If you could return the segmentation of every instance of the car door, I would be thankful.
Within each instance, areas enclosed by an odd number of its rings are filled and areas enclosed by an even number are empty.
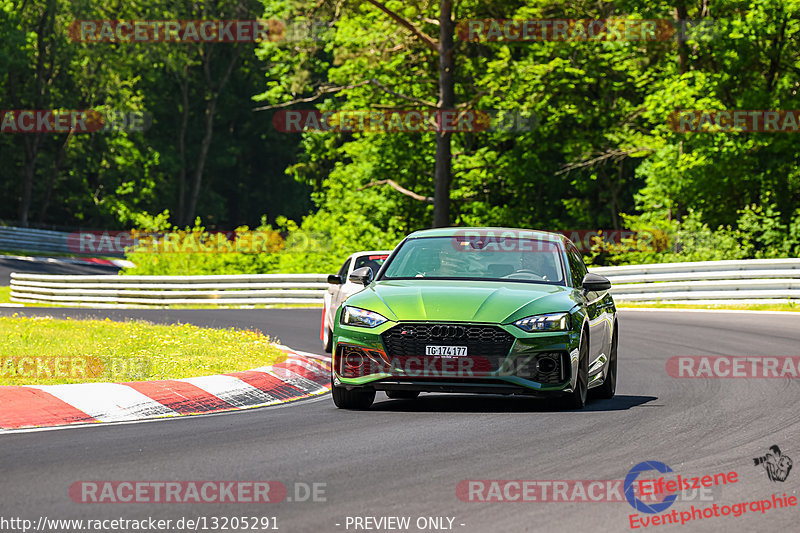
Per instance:
[[[328,292],[330,296],[329,300],[330,302],[327,310],[328,318],[328,324],[332,324],[337,310],[339,306],[345,297],[343,294],[346,284],[350,282],[347,278],[349,273],[352,257],[349,257],[344,263],[336,275],[342,280],[342,283],[337,285],[329,285]]]

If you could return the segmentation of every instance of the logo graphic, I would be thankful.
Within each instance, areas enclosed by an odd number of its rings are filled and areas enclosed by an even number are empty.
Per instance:
[[[776,445],[772,445],[766,455],[759,457],[753,459],[755,466],[763,465],[771,482],[775,481],[784,482],[792,468],[792,460],[787,456],[782,454],[780,448]]]
[[[432,325],[429,332],[432,337],[457,338],[463,338],[466,334],[466,328],[462,326],[452,325]]]
[[[623,487],[625,496],[630,505],[638,511],[650,514],[657,514],[667,509],[674,503],[677,498],[677,494],[668,494],[662,501],[649,504],[644,502],[635,496],[635,482],[641,473],[655,470],[661,473],[674,472],[669,466],[659,461],[645,461],[634,466],[626,476]]]

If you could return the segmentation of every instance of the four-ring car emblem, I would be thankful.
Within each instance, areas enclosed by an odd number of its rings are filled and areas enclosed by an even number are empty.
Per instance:
[[[429,335],[433,337],[460,338],[466,336],[466,328],[462,326],[452,325],[432,325],[429,330]]]

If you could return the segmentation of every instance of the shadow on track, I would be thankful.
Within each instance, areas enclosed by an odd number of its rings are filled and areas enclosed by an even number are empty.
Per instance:
[[[618,411],[627,410],[648,403],[658,398],[653,396],[619,395],[610,400],[589,400],[583,411],[573,411],[560,409],[556,402],[532,398],[499,396],[495,395],[478,396],[474,395],[448,395],[426,394],[414,400],[395,400],[387,399],[377,400],[370,410],[388,412],[458,412],[471,413],[514,412],[575,412]]]

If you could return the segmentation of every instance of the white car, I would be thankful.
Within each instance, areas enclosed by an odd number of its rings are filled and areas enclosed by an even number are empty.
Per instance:
[[[347,297],[365,288],[363,284],[351,282],[348,277],[354,270],[364,267],[370,267],[374,276],[392,251],[382,251],[364,251],[355,253],[349,256],[337,273],[328,276],[329,286],[324,297],[324,305],[323,309],[320,336],[323,348],[327,352],[331,352],[332,346],[332,338],[333,322],[337,309]]]

